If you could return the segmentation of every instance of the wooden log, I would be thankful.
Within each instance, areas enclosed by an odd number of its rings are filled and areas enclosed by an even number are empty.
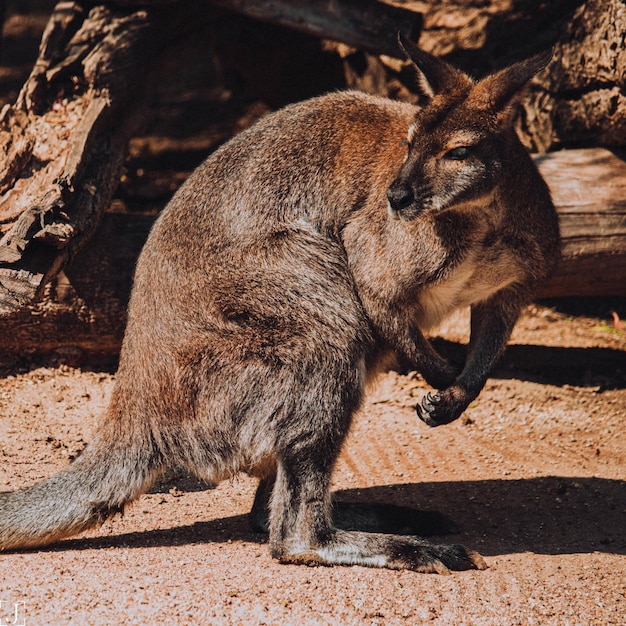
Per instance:
[[[155,218],[148,216],[105,213],[97,232],[89,244],[80,251],[71,265],[47,285],[45,297],[0,320],[0,354],[10,359],[11,355],[31,353],[69,352],[68,358],[73,359],[82,352],[91,355],[116,355],[120,347],[126,320],[126,310],[135,262]],[[564,151],[534,157],[552,191],[560,218],[563,241],[563,259],[552,278],[539,293],[541,297],[626,295],[626,162],[619,156],[605,149]]]
[[[540,297],[626,295],[626,163],[622,155],[603,148],[567,150],[536,156],[535,160],[542,174],[549,185],[559,216],[562,240],[562,260],[553,276],[538,293]]]
[[[0,374],[4,365],[9,369],[18,358],[35,354],[47,354],[58,352],[73,363],[85,353],[91,358],[117,356],[126,324],[126,310],[136,260],[154,220],[151,216],[105,213],[94,237],[77,255],[74,260],[65,270],[58,273],[45,287],[41,298],[0,319]]]
[[[624,77],[626,73],[626,49],[622,43],[626,26],[626,6],[622,0],[586,0],[579,8],[571,21],[563,31],[549,66],[532,81],[529,98],[524,101],[518,120],[518,126],[526,144],[534,150],[544,151],[581,146],[623,147],[626,143],[626,95],[624,89]]]
[[[422,26],[422,14],[386,4],[377,0],[310,0],[306,2],[297,0],[211,0],[212,4],[237,12],[257,20],[289,27],[309,35],[344,42],[357,48],[380,54],[384,54],[394,57],[402,57],[397,42],[397,34],[400,30],[411,39],[417,42]]]

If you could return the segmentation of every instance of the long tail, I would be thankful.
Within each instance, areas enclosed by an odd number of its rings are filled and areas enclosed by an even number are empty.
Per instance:
[[[160,469],[159,456],[153,443],[146,438],[142,441],[134,440],[125,446],[123,437],[115,439],[112,433],[101,432],[97,438],[72,465],[50,478],[18,491],[0,493],[0,551],[41,546],[78,533],[103,522],[148,489],[153,482]]]

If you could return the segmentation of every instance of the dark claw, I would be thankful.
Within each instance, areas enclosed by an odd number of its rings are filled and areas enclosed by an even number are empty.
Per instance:
[[[442,399],[439,394],[431,394],[429,391],[423,399],[421,404],[416,405],[416,411],[418,416],[423,422],[432,427],[441,425],[434,415],[437,406],[441,403]]]
[[[432,405],[431,411],[434,410],[435,406],[440,404],[442,399],[440,395],[438,394],[433,395],[430,391],[427,394],[425,399]]]

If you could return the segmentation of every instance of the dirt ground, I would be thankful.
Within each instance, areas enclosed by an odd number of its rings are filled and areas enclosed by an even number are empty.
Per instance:
[[[0,556],[0,624],[266,624],[435,624],[500,625],[504,624],[621,625],[626,624],[626,437],[622,431],[626,408],[626,332],[615,327],[610,314],[597,316],[604,307],[626,305],[619,299],[612,302],[557,302],[529,308],[516,330],[508,352],[481,395],[459,422],[432,430],[418,420],[413,407],[427,388],[416,374],[384,374],[357,419],[334,478],[334,489],[341,500],[389,502],[442,511],[452,516],[462,527],[461,534],[440,539],[464,543],[483,553],[490,569],[440,576],[354,567],[330,568],[279,565],[270,558],[264,536],[249,531],[246,518],[256,484],[244,475],[213,489],[185,476],[168,476],[126,512],[86,535],[47,549]],[[111,391],[115,376],[105,368],[78,369],[54,361],[31,364],[0,379],[0,490],[10,490],[44,478],[68,464],[90,439],[98,416]],[[458,351],[467,334],[467,320],[460,315],[443,328],[439,348],[449,353]]]
[[[333,487],[339,499],[402,504],[447,513],[460,524],[461,533],[437,541],[461,542],[483,553],[490,569],[440,576],[354,567],[316,568],[280,565],[270,558],[264,536],[248,530],[247,517],[256,483],[245,475],[212,488],[186,476],[167,476],[121,516],[114,517],[98,529],[44,550],[0,555],[0,624],[47,625],[162,624],[187,625],[362,625],[424,624],[481,626],[626,624],[626,416],[626,331],[619,318],[626,319],[626,298],[609,300],[560,300],[529,307],[516,329],[508,351],[480,396],[457,423],[432,430],[417,419],[414,407],[427,388],[416,374],[386,373],[359,414],[336,471]],[[69,464],[89,440],[114,383],[114,367],[92,364],[79,367],[56,356],[46,361],[25,361],[12,371],[0,374],[0,490],[12,490],[45,478]],[[0,91],[11,102],[30,67],[46,17],[44,13],[9,20],[5,26],[5,60],[14,49],[15,63],[0,68]],[[467,339],[468,321],[462,314],[442,328],[437,345],[445,353],[457,357]]]

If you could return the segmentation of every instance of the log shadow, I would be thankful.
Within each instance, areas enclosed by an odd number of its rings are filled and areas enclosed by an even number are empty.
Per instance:
[[[589,348],[559,347],[524,344],[513,344],[508,346],[503,356],[491,374],[491,378],[502,379],[513,379],[561,386],[566,384],[584,387],[598,387],[600,391],[626,388],[626,352],[616,349],[595,347]],[[437,338],[432,343],[442,355],[454,361],[461,362],[465,359],[466,348],[464,344]]]
[[[626,555],[626,482],[607,479],[551,476],[531,479],[469,481],[387,485],[361,489],[342,490],[334,494],[339,501],[385,503],[439,511],[452,517],[462,529],[459,534],[440,538],[445,542],[461,542],[478,550],[486,556],[531,552],[550,555],[560,555],[599,552]],[[267,537],[249,529],[247,515],[236,515],[172,528],[120,534],[113,536],[70,539],[44,549],[50,551],[159,547],[236,541],[266,543]]]

